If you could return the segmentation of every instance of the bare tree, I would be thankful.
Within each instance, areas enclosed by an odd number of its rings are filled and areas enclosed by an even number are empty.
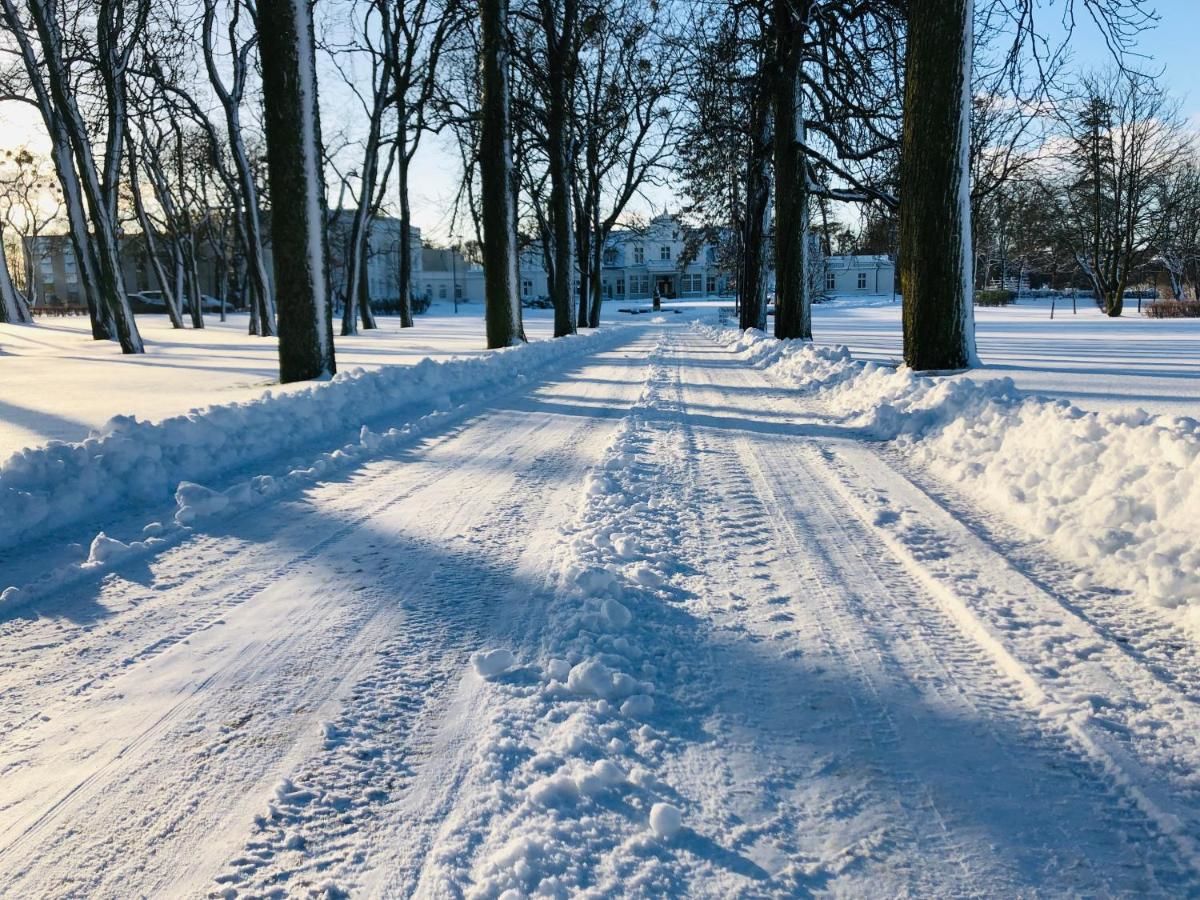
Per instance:
[[[1159,258],[1169,277],[1173,299],[1182,300],[1189,273],[1194,273],[1200,260],[1200,163],[1195,156],[1196,148],[1192,145],[1188,154],[1155,188],[1158,195],[1155,200],[1163,215],[1159,238],[1157,242]]]
[[[576,231],[576,257],[580,281],[578,327],[599,327],[601,312],[601,271],[605,242],[631,202],[665,167],[673,153],[679,107],[670,101],[680,64],[667,39],[670,27],[664,7],[635,0],[620,0],[591,8],[584,16],[580,29],[579,67],[574,120],[576,153],[573,191]]]
[[[1172,102],[1150,78],[1118,69],[1084,77],[1082,99],[1068,121],[1071,148],[1063,189],[1064,221],[1070,227],[1075,259],[1106,315],[1121,316],[1125,292],[1138,267],[1144,263],[1155,246],[1169,215],[1171,199],[1163,189],[1166,181],[1184,157],[1185,144]]]
[[[117,219],[122,155],[126,122],[126,80],[130,59],[146,21],[150,0],[97,0],[94,18],[84,5],[53,0],[29,0],[20,7],[12,0],[0,0],[0,22],[11,35],[24,79],[22,92],[10,85],[5,93],[30,101],[38,108],[51,142],[51,154],[63,192],[72,241],[81,272],[95,339],[110,337],[109,323],[125,354],[145,352],[127,300],[119,255]],[[90,81],[104,101],[96,122],[89,123],[79,102],[78,86],[81,81]],[[102,162],[98,162],[92,140],[97,131],[103,135]]]
[[[62,216],[62,194],[55,182],[54,170],[51,162],[23,147],[4,151],[0,158],[0,206],[4,207],[0,221],[0,231],[6,230],[16,238],[24,267],[20,274],[20,303],[27,307],[37,305],[39,284],[36,275],[36,264],[39,260],[38,238]]]
[[[250,330],[252,334],[271,335],[276,334],[276,312],[266,268],[264,242],[260,218],[260,195],[242,121],[242,109],[255,50],[261,39],[261,32],[254,27],[252,6],[248,7],[245,0],[229,0],[222,37],[218,38],[218,16],[222,0],[204,0],[202,32],[202,49],[210,83],[224,113],[229,147],[241,195],[240,201],[242,242],[246,253],[247,283],[251,308]],[[230,72],[228,83],[220,70],[222,57]],[[220,57],[219,39],[224,52]]]

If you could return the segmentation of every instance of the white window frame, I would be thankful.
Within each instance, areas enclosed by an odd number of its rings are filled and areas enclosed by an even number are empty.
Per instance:
[[[832,291],[836,289],[836,275],[832,272],[826,273],[825,285],[826,291]]]
[[[857,285],[859,290],[867,290],[867,273],[864,271],[860,271],[857,275]]]

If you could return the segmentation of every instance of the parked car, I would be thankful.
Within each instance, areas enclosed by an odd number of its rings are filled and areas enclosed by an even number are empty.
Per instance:
[[[167,312],[165,300],[161,291],[148,290],[128,295],[132,310],[136,313],[163,314]],[[204,312],[221,312],[221,299],[207,295],[201,294],[201,307]],[[181,304],[182,310],[186,315],[188,308],[187,301],[185,297]],[[233,309],[233,305],[227,302],[226,307],[227,311]]]
[[[150,296],[151,292],[141,292],[127,295],[131,311],[136,314],[166,314],[167,310],[161,292],[152,292],[158,296]]]

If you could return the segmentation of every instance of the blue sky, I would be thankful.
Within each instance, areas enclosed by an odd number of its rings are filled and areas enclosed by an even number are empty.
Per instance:
[[[1147,59],[1147,67],[1152,71],[1162,70],[1165,88],[1182,101],[1181,113],[1200,125],[1200,0],[1152,0],[1152,5],[1160,17],[1158,27],[1142,36],[1139,50]],[[1110,57],[1097,29],[1086,17],[1082,0],[1076,0],[1079,28],[1071,41],[1075,68],[1103,67]],[[1061,5],[1060,1],[1051,8],[1041,10],[1042,20],[1048,24],[1057,20]]]

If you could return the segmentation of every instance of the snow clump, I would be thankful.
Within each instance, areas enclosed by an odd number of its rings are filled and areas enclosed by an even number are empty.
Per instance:
[[[672,804],[659,801],[652,806],[649,817],[649,824],[656,837],[663,839],[669,839],[678,833],[682,826],[682,818],[680,810]]]
[[[500,675],[512,668],[516,662],[515,656],[511,650],[504,648],[498,648],[477,652],[472,658],[472,663],[477,674],[484,678],[490,678]]]

